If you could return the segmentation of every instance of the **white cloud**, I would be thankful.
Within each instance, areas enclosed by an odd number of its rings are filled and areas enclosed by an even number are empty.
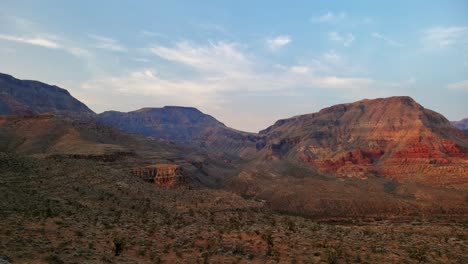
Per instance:
[[[451,90],[468,91],[468,80],[463,80],[463,81],[452,83],[447,86],[448,89]]]
[[[292,38],[290,36],[284,35],[280,35],[273,38],[268,39],[267,38],[266,43],[270,50],[271,50],[275,51],[284,46],[292,42]]]
[[[389,94],[386,90],[386,86],[375,80],[370,78],[346,74],[340,70],[346,67],[345,60],[333,51],[328,52],[312,60],[307,60],[309,64],[276,65],[266,66],[263,61],[242,51],[243,46],[236,43],[222,42],[213,42],[203,45],[196,44],[188,41],[181,41],[172,46],[155,46],[150,49],[152,53],[172,62],[173,66],[181,65],[182,69],[192,71],[196,74],[181,74],[180,77],[168,76],[154,68],[142,68],[115,75],[100,75],[83,83],[81,88],[89,94],[90,90],[101,98],[111,98],[115,102],[122,102],[121,107],[126,107],[126,110],[133,110],[142,105],[128,102],[127,97],[144,98],[144,104],[159,105],[179,105],[194,106],[205,111],[225,115],[226,111],[219,111],[238,96],[248,96],[263,95],[267,92],[268,96],[287,96],[320,92],[320,90],[328,91],[345,100],[361,99],[363,97],[381,97]],[[241,119],[247,118],[251,115],[246,112],[237,116],[236,127],[241,128],[246,128]],[[98,109],[109,109],[107,101],[95,102],[92,106]]]
[[[351,33],[349,33],[345,35],[343,34],[342,36],[340,33],[336,32],[330,32],[329,31],[328,36],[330,40],[341,44],[345,47],[347,47],[351,45],[354,41],[355,40],[355,36]]]
[[[116,40],[111,38],[97,35],[89,35],[89,37],[90,37],[96,41],[96,42],[95,46],[98,48],[107,50],[119,52],[123,52],[127,50],[127,49]]]
[[[370,88],[371,85],[375,83],[375,81],[371,79],[365,78],[345,78],[333,76],[329,76],[319,79],[319,84],[320,82],[322,86],[337,89],[353,89],[353,90],[357,88],[362,89]]]
[[[343,64],[343,60],[341,56],[334,51],[332,49],[331,51],[325,52],[321,57],[323,62],[324,62],[332,66],[336,66],[342,64]]]
[[[330,12],[328,12],[320,16],[312,18],[311,21],[315,23],[330,23],[339,21],[345,19],[347,16],[345,12],[336,13]]]
[[[376,32],[372,34],[372,37],[385,41],[388,44],[392,46],[401,47],[405,46],[403,44],[388,37],[380,33]]]
[[[283,66],[265,70],[259,62],[243,53],[239,48],[239,44],[233,43],[219,42],[206,45],[196,45],[187,41],[182,41],[171,47],[156,46],[150,49],[156,55],[168,60],[188,67],[195,71],[197,75],[175,80],[155,73],[157,71],[150,69],[137,70],[122,76],[101,78],[87,82],[85,86],[89,89],[93,88],[97,89],[106,87],[120,93],[136,93],[159,96],[173,96],[182,97],[181,101],[191,101],[200,96],[207,98],[212,98],[229,91],[253,92],[264,91],[281,91],[290,90],[300,87],[309,87],[315,89],[352,89],[369,87],[374,81],[367,78],[341,77],[334,74],[315,74],[312,65],[296,65],[289,67]],[[344,63],[339,55],[332,51],[323,55],[320,63],[331,68],[336,64]]]
[[[191,67],[199,71],[219,73],[222,72],[237,72],[239,68],[246,67],[250,67],[250,62],[244,54],[237,49],[238,45],[234,43],[218,42],[215,43],[211,42],[206,46],[197,46],[187,41],[177,42],[174,48],[170,48],[162,46],[153,46],[150,50],[153,54],[170,61],[174,61]]]
[[[445,48],[453,46],[460,44],[468,47],[468,27],[453,26],[447,27],[438,26],[425,30],[423,33],[423,42],[426,48]]]
[[[147,30],[140,30],[140,32],[139,32],[141,36],[150,37],[158,37],[167,38],[167,36],[163,34],[155,32],[154,32]]]
[[[151,60],[144,58],[132,58],[133,61],[144,63],[148,62]]]
[[[39,46],[52,49],[56,49],[60,48],[60,45],[52,40],[42,37],[22,37],[10,35],[6,35],[0,34],[0,39],[21,43]]]
[[[289,69],[290,72],[299,74],[303,74],[310,73],[312,71],[310,67],[305,66],[301,65],[297,65],[295,66],[291,66]]]
[[[65,45],[55,40],[57,37],[53,39],[45,37],[23,37],[11,35],[6,35],[0,34],[0,39],[8,41],[32,45],[45,48],[51,49],[62,50],[68,52],[68,53],[80,58],[89,57],[90,53],[86,49],[70,46]]]

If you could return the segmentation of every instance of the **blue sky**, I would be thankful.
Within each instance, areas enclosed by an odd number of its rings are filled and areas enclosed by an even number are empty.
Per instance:
[[[1,0],[0,5],[0,71],[24,79],[35,79],[64,87],[98,113],[107,110],[131,111],[144,107],[160,107],[166,105],[194,106],[234,128],[250,131],[257,131],[270,125],[278,119],[316,111],[333,104],[350,102],[362,99],[401,95],[409,95],[424,106],[441,113],[451,120],[457,120],[468,116],[468,1],[329,1],[238,1],[51,1]]]

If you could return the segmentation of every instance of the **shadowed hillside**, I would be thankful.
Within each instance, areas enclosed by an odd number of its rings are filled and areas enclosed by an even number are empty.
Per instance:
[[[88,123],[53,115],[41,115],[25,117],[1,117],[0,122],[0,149],[4,152],[10,152],[25,155],[30,155],[41,158],[56,159],[84,159],[102,161],[104,166],[123,168],[128,172],[133,168],[153,164],[176,164],[182,166],[191,183],[195,185],[201,184],[212,187],[220,185],[223,181],[236,173],[237,169],[216,155],[211,157],[205,153],[183,146],[162,141],[150,139],[143,136],[127,134],[113,128],[93,123]]]
[[[76,99],[66,90],[56,86],[50,85],[36,81],[24,80],[20,80],[8,75],[0,73],[0,115],[29,115],[47,113],[57,113],[79,115],[90,115],[95,114],[86,105]]]
[[[463,119],[459,121],[451,121],[451,124],[461,130],[465,130],[463,131],[468,132],[468,118],[464,118],[466,119]]]
[[[108,111],[100,114],[98,119],[100,123],[115,127],[129,133],[136,133],[152,137],[156,139],[161,139],[191,146],[209,151],[221,153],[226,153],[235,156],[245,156],[251,153],[255,150],[255,146],[256,134],[244,132],[229,128],[211,116],[200,112],[197,108],[187,107],[166,106],[162,108],[143,108],[136,111],[125,113],[113,111]]]

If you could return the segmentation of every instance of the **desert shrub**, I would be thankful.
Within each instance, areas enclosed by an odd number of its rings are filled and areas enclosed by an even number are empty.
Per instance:
[[[0,255],[0,263],[4,263],[2,262],[8,263],[12,263],[12,261],[8,256],[4,255]]]
[[[235,255],[243,255],[245,254],[245,250],[243,245],[239,243],[237,243],[234,247],[233,251],[231,252]]]
[[[62,264],[66,263],[57,256],[58,255],[53,254],[51,255],[49,255],[46,259],[46,261],[50,264]]]
[[[138,252],[138,255],[141,256],[145,256],[146,254],[146,250],[142,249],[141,248]]]
[[[427,260],[427,258],[428,248],[425,246],[421,247],[411,247],[407,249],[408,252],[410,257],[420,262],[426,262]]]
[[[115,256],[119,256],[121,255],[124,248],[124,244],[125,244],[123,239],[118,237],[115,237],[113,241],[114,247],[113,251]]]
[[[395,191],[398,186],[398,183],[394,181],[390,181],[383,184],[383,190],[388,193],[393,193],[391,192]]]
[[[296,224],[291,220],[287,221],[288,230],[292,232],[295,232],[296,228]]]
[[[337,252],[333,249],[328,249],[327,252],[327,262],[330,264],[336,264],[338,261],[338,256]]]

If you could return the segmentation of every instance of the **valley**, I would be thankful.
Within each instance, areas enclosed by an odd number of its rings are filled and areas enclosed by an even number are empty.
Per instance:
[[[0,262],[13,263],[355,263],[466,263],[467,242],[468,134],[452,125],[445,117],[424,107],[411,98],[404,96],[370,99],[328,107],[317,112],[280,120],[258,133],[249,133],[233,129],[192,107],[145,108],[127,113],[112,111],[96,114],[61,88],[34,81],[21,81],[7,75],[1,75],[0,90]],[[46,94],[47,101],[38,96],[29,97],[31,93]]]

